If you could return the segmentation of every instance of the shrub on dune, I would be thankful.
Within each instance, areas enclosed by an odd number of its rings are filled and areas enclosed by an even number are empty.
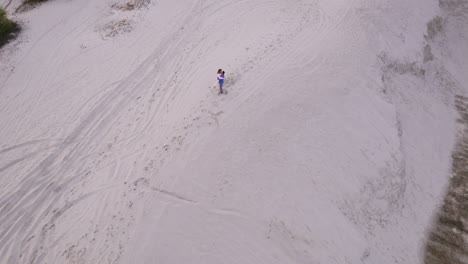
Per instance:
[[[0,48],[4,45],[10,40],[14,38],[15,38],[16,34],[20,30],[20,26],[15,22],[9,19],[8,18],[5,10],[0,8]]]

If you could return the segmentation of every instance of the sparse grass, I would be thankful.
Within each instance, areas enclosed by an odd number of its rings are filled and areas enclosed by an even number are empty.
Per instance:
[[[468,219],[468,207],[466,203],[468,199],[468,102],[468,98],[461,96],[456,96],[456,108],[459,112],[461,117],[458,121],[464,126],[463,133],[460,137],[452,157],[452,167],[453,175],[450,180],[449,190],[443,204],[430,233],[425,254],[425,264],[466,264],[468,257],[468,248],[465,241],[468,237],[468,225],[466,224]]]
[[[23,2],[16,10],[17,13],[25,12],[30,10],[34,8],[36,6],[42,3],[48,1],[46,0],[23,0]]]
[[[0,47],[4,46],[9,41],[16,37],[16,33],[20,31],[20,26],[15,22],[9,19],[8,18],[4,9],[0,8]]]

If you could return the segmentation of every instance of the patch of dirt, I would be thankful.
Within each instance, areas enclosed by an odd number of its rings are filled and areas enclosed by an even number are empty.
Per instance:
[[[111,6],[113,9],[123,11],[131,11],[137,9],[141,9],[139,8],[145,7],[152,1],[150,0],[134,0],[124,3],[116,3]]]
[[[383,54],[379,56],[384,65],[384,69],[383,67],[384,72],[394,72],[400,74],[400,75],[409,74],[413,75],[417,77],[424,77],[425,73],[425,69],[421,66],[421,63],[414,61],[415,62],[400,61],[396,60],[392,60],[385,54]]]
[[[434,55],[432,54],[432,50],[430,45],[428,44],[424,47],[423,52],[423,62],[425,63],[433,60],[434,59]]]
[[[121,19],[123,20],[112,21],[104,25],[101,29],[103,33],[105,38],[112,38],[117,36],[120,35],[131,32],[133,29],[132,23],[130,20],[126,19]]]
[[[431,40],[433,39],[444,30],[444,23],[442,18],[438,16],[437,16],[427,23],[427,32],[426,36],[425,36],[427,40]]]
[[[126,11],[130,11],[135,9],[135,5],[132,3],[127,3],[123,4],[114,4],[110,7],[117,10]]]
[[[439,0],[439,5],[441,8],[451,12],[464,11],[466,12],[466,10],[468,7],[468,1],[466,0]]]

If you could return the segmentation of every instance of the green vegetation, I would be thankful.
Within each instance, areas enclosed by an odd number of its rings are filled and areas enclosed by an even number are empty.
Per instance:
[[[10,40],[14,38],[15,38],[16,34],[20,30],[20,26],[16,23],[15,22],[8,19],[6,15],[6,11],[4,9],[0,8],[0,48],[4,45]]]

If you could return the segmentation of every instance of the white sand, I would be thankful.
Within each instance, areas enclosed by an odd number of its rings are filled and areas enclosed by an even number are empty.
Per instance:
[[[456,111],[453,104],[455,94],[468,95],[467,12],[454,2],[441,8],[436,0],[367,1],[321,0],[196,1],[176,0],[131,1],[137,8],[128,11],[124,1],[51,0],[33,9],[13,16],[24,26],[20,38],[1,50],[0,61],[0,263],[390,263],[420,263],[427,229],[442,198],[450,175],[451,155],[456,137]],[[217,95],[215,75],[217,68],[226,70],[226,95]],[[0,0],[0,5],[12,13],[20,4],[20,0]]]

